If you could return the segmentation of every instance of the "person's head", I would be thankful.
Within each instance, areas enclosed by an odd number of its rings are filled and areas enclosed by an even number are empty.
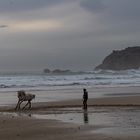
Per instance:
[[[86,92],[86,89],[84,87],[83,91]]]

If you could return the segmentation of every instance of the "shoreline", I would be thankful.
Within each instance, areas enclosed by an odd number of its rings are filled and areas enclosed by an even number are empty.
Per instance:
[[[140,96],[124,96],[120,97],[113,96],[115,97],[110,97],[94,98],[90,98],[87,103],[88,105],[88,107],[140,107]],[[82,99],[73,99],[68,100],[57,101],[47,102],[40,102],[32,103],[32,107],[30,111],[34,111],[43,110],[59,108],[74,108],[81,107],[81,109],[83,105],[82,103]],[[7,112],[5,111],[15,112],[14,107],[15,109],[16,104],[12,104],[10,105],[0,106],[0,112]],[[21,107],[25,105],[26,102],[23,102]],[[25,110],[26,112],[26,109]]]
[[[140,107],[140,96],[137,88],[134,94],[127,94],[121,96],[120,94],[115,94],[98,98],[92,98],[90,95],[88,102],[88,110],[85,112],[82,108],[82,99],[73,99],[57,101],[41,102],[35,101],[37,102],[32,102],[32,106],[31,110],[27,110],[15,111],[14,109],[17,103],[4,106],[0,106],[0,139],[5,140],[11,140],[11,138],[15,140],[25,140],[23,139],[32,140],[55,140],[59,139],[63,140],[67,139],[68,140],[74,139],[75,140],[93,140],[93,138],[97,140],[118,140],[116,139],[125,140],[139,140],[140,138],[139,132],[136,137],[133,135],[128,137],[127,134],[125,136],[121,136],[111,135],[106,133],[102,133],[102,131],[114,128],[111,126],[107,126],[103,124],[97,125],[93,123],[95,125],[88,124],[82,125],[69,122],[62,121],[57,118],[57,115],[64,115],[70,113],[74,114],[79,113],[87,119],[86,117],[91,117],[92,112],[95,119],[96,115],[102,118],[103,123],[105,118],[104,114],[111,114],[120,116],[123,118],[123,113],[130,114],[130,116],[135,114],[136,118],[134,121],[131,117],[126,120],[128,120],[128,124],[136,121],[136,126],[132,129],[139,128],[139,120],[137,123],[137,117],[139,119],[140,111],[138,116],[136,111],[139,111]],[[46,117],[45,119],[37,118],[32,117],[34,114],[43,115],[48,115],[52,114],[52,115],[56,116],[56,119]],[[133,93],[131,89],[128,93]],[[118,93],[118,89],[117,87],[117,91],[113,92]],[[108,93],[108,89],[104,92]],[[103,89],[98,89],[102,92]],[[122,93],[126,93],[127,88],[126,90]],[[110,93],[112,93],[113,88]],[[118,118],[113,118],[116,120]],[[89,91],[91,92],[91,88]],[[132,112],[135,110],[136,112]]]
[[[83,93],[82,88],[77,88],[73,87],[73,89],[62,89],[44,90],[36,90],[22,89],[24,90],[28,93],[35,94],[36,96],[35,100],[32,101],[33,104],[40,103],[38,104],[45,103],[49,104],[57,102],[61,103],[62,102],[76,101],[80,102],[79,105],[81,104],[82,100],[82,95]],[[121,87],[111,88],[113,87],[107,88],[101,88],[87,87],[87,89],[89,94],[89,101],[88,99],[89,105],[91,105],[91,101],[90,100],[93,100],[93,104],[98,103],[96,102],[104,98],[106,100],[105,98],[110,98],[110,99],[115,97],[116,99],[119,97],[123,97],[121,98],[128,97],[140,96],[140,87]],[[19,89],[15,90],[17,91],[6,92],[0,91],[0,107],[3,106],[10,106],[16,104],[18,100],[17,96],[17,92]],[[100,103],[101,105],[101,100]],[[105,104],[107,104],[106,102]],[[129,104],[128,102],[127,104]]]

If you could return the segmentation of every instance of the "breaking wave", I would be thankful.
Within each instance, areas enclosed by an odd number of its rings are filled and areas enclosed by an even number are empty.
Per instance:
[[[132,70],[119,71],[103,70],[94,71],[74,74],[66,75],[53,75],[37,74],[25,75],[27,74],[22,75],[18,74],[8,75],[4,75],[0,74],[0,88],[12,88],[31,87],[42,87],[65,86],[84,86],[82,85],[97,87],[109,87],[128,86],[140,86],[140,70]]]

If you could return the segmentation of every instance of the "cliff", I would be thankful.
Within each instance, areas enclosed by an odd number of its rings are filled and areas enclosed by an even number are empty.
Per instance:
[[[103,60],[102,64],[98,65],[95,69],[96,70],[100,69],[109,70],[123,70],[132,69],[136,69],[140,68],[140,46],[135,46],[137,47],[129,47],[123,50],[115,50]]]

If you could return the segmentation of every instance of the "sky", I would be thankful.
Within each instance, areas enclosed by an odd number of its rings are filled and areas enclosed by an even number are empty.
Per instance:
[[[74,71],[81,70],[93,70],[95,66],[101,63],[104,58],[114,50],[121,49],[132,46],[140,45],[140,26],[140,0],[0,0],[0,71],[3,70],[13,71],[14,70],[43,70],[44,68],[55,69],[57,68],[62,69],[70,69]]]

